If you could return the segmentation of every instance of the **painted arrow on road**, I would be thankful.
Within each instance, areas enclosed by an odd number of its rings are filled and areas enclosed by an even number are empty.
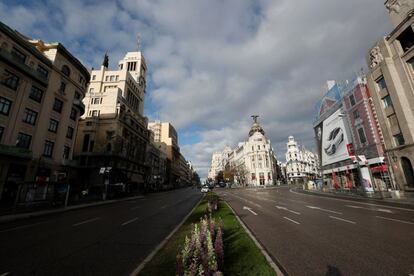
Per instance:
[[[310,208],[311,209],[315,209],[328,212],[338,214],[343,214],[340,212],[334,211],[325,209],[315,206],[311,206],[307,205],[306,207]]]
[[[292,210],[290,210],[287,208],[283,206],[276,206],[278,205],[274,206],[278,209],[284,210],[295,214],[300,215],[300,213]]]
[[[252,213],[252,214],[257,216],[259,214],[256,213],[249,207],[244,206],[243,209],[246,210],[247,210]]]

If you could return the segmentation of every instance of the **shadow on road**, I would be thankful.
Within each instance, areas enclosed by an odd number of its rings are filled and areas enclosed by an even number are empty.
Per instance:
[[[333,266],[329,265],[327,267],[328,269],[325,275],[326,276],[342,276],[342,275],[339,269]]]

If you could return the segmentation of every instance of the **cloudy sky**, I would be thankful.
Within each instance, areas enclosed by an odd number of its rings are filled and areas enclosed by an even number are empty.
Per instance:
[[[171,122],[179,132],[179,142],[185,157],[193,162],[202,177],[206,176],[212,153],[228,145],[232,147],[246,138],[251,124],[250,115],[257,114],[277,153],[279,159],[283,161],[287,137],[292,134],[301,143],[313,149],[312,119],[314,115],[314,104],[322,97],[325,81],[331,79],[339,80],[349,78],[365,67],[365,56],[369,48],[379,39],[392,29],[382,0],[152,0],[121,0],[115,1],[93,0],[40,0],[34,1],[0,0],[0,20],[26,35],[46,41],[60,41],[89,68],[101,66],[104,53],[108,51],[110,58],[110,67],[115,68],[118,60],[128,51],[137,50],[137,33],[141,38],[141,48],[146,58],[150,73],[145,104],[145,114],[150,120],[157,119]]]

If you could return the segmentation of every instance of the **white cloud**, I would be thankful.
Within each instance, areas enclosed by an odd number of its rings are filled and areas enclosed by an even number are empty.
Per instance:
[[[136,48],[136,34],[140,32],[144,51],[150,72],[151,88],[147,94],[147,101],[156,105],[159,118],[172,122],[175,127],[184,130],[196,124],[199,130],[195,134],[201,138],[200,143],[180,146],[186,157],[192,161],[202,176],[206,175],[212,152],[220,149],[226,145],[235,146],[238,141],[246,138],[250,124],[250,114],[260,114],[260,119],[280,158],[284,159],[284,149],[287,136],[293,135],[300,141],[312,148],[313,144],[312,122],[315,102],[322,96],[322,87],[327,79],[345,79],[365,65],[364,58],[369,47],[383,35],[390,31],[391,26],[382,2],[375,0],[350,0],[346,1],[306,0],[251,0],[245,1],[145,0],[95,1],[68,0],[57,3],[50,0],[46,4],[14,5],[0,2],[0,16],[8,24],[26,34],[53,41],[61,41],[90,66],[99,67],[105,50],[109,51],[111,65],[115,64],[126,52]]]

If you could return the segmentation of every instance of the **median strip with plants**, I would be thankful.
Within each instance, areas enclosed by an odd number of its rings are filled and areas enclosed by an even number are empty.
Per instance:
[[[274,271],[258,248],[240,224],[231,210],[224,201],[218,198],[216,194],[212,193],[208,193],[189,217],[186,221],[164,246],[144,268],[138,275],[212,275],[276,275]]]

